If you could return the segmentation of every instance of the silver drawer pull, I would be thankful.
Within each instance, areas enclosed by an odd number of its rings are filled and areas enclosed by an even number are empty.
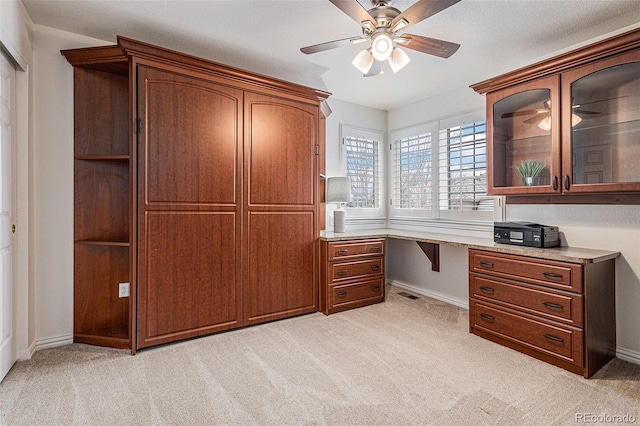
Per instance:
[[[342,250],[338,250],[338,254],[348,254],[348,250],[344,249],[340,249]]]
[[[371,268],[372,270],[376,271],[380,270],[380,266],[378,265],[372,265]]]
[[[552,273],[544,272],[543,271],[543,275],[548,278],[555,279],[561,279],[564,277],[561,275]]]
[[[556,304],[549,302],[543,302],[543,305],[549,308],[561,310],[563,309],[563,306],[561,305]]]
[[[481,313],[479,316],[483,319],[490,322],[494,322],[494,317],[486,314]]]
[[[376,247],[372,247],[371,250],[373,252],[377,252],[381,251],[381,247],[379,246],[374,246]]]
[[[544,334],[543,337],[548,340],[553,342],[562,343],[564,342],[564,339],[553,336],[552,335]]]
[[[340,298],[343,298],[347,296],[348,293],[346,291],[342,291],[338,293],[337,292],[337,296]]]
[[[339,270],[337,271],[337,275],[342,276],[346,275],[348,272],[347,270],[343,269],[344,270]]]
[[[376,285],[371,287],[372,291],[378,291],[380,290],[380,286]]]
[[[494,263],[481,261],[479,262],[480,266],[483,266],[489,268],[493,268],[493,264]]]
[[[481,286],[480,289],[481,291],[489,294],[493,294],[494,293],[494,289],[492,288]]]

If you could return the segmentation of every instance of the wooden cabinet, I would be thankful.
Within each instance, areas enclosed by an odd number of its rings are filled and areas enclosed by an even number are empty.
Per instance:
[[[385,291],[384,261],[385,245],[385,239],[373,239],[369,240],[337,241],[331,242],[321,241],[321,260],[322,268],[321,272],[320,311],[327,315],[384,301]]]
[[[640,172],[636,166],[640,160],[640,148],[634,135],[640,131],[640,30],[635,30],[618,36],[472,86],[479,93],[486,93],[488,140],[488,193],[496,195],[541,195],[640,194]],[[524,179],[517,169],[524,162],[535,161],[543,166],[542,171],[530,179]],[[587,199],[583,197],[565,197],[563,202]],[[638,196],[626,199],[634,202],[638,202]]]
[[[319,158],[324,149],[320,104],[329,94],[254,74],[120,37],[116,46],[67,50],[62,52],[74,67],[75,177],[75,238],[74,341],[93,344],[136,349],[318,310]],[[120,283],[130,283],[130,297],[118,297]]]
[[[475,334],[589,378],[615,356],[616,346],[615,307],[615,264],[613,259],[595,263],[577,264],[469,249],[469,262],[470,330]]]

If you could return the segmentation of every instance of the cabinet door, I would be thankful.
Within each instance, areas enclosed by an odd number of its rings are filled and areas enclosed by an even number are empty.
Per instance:
[[[318,269],[317,239],[319,235],[318,214],[318,157],[317,153],[319,113],[318,106],[247,92],[245,96],[245,237],[244,324],[252,324],[317,311]]]
[[[640,191],[640,50],[580,67],[562,74],[563,120],[563,187],[565,192],[607,192]]]
[[[241,250],[242,166],[242,91],[178,71],[138,65],[138,114],[141,124],[138,139],[138,348],[144,347],[201,335],[239,326],[241,322]]]
[[[555,75],[487,94],[488,152],[490,171],[488,178],[488,193],[494,195],[555,193],[559,190],[558,179],[560,172],[560,151],[559,76]]]

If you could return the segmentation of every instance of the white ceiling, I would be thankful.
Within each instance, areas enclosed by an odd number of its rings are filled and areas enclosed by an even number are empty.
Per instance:
[[[395,75],[388,69],[384,75],[366,78],[350,64],[363,45],[353,45],[311,55],[302,54],[299,49],[305,46],[360,35],[360,26],[327,0],[215,0],[211,1],[125,0],[95,1],[22,0],[34,23],[96,38],[112,43],[120,35],[198,56],[222,63],[331,92],[335,98],[384,110],[389,110],[457,88],[464,87],[551,56],[570,47],[622,28],[640,26],[640,1],[634,0],[464,0],[409,28],[405,32],[459,43],[461,47],[451,58],[443,59],[407,49],[412,62]],[[403,11],[416,1],[396,0],[392,5]],[[358,0],[369,9],[369,0]]]

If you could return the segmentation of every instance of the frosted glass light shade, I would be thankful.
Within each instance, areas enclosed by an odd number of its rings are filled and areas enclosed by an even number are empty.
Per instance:
[[[372,40],[371,51],[374,58],[381,61],[387,60],[391,54],[393,50],[393,44],[392,40],[390,36],[384,33],[381,33],[374,36]]]
[[[374,57],[369,50],[363,50],[358,54],[352,62],[352,66],[353,65],[364,74],[367,74],[371,68],[374,61]]]
[[[551,128],[551,119],[548,115],[547,117],[543,118],[538,125],[539,128],[545,131],[549,131]]]
[[[398,72],[400,70],[410,62],[409,56],[402,50],[398,48],[394,48],[389,59],[389,64],[391,68],[394,73]]]

